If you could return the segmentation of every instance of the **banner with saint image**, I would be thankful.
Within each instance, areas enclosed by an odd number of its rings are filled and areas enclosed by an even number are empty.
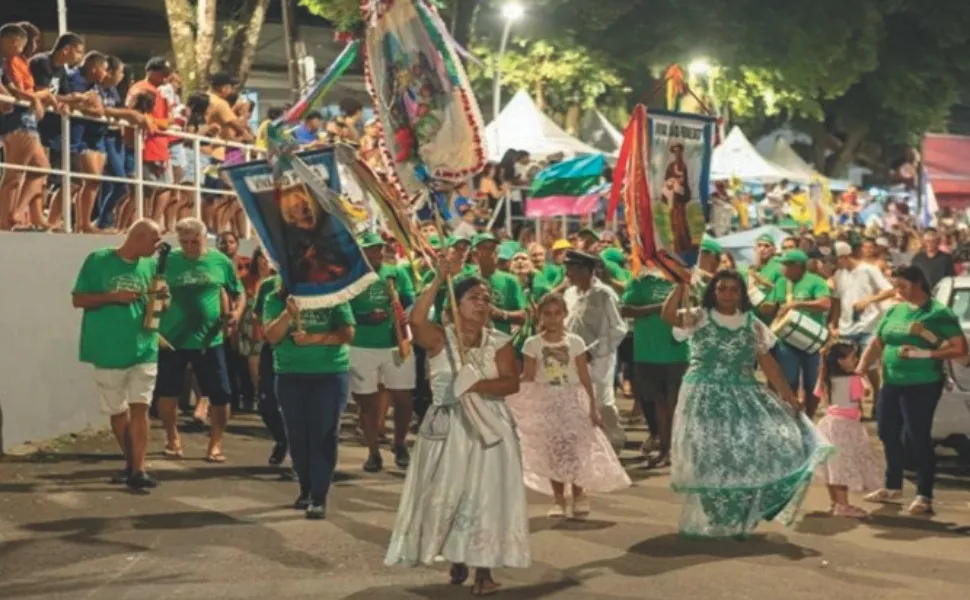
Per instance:
[[[659,246],[680,256],[691,265],[694,261],[704,234],[709,213],[710,169],[715,122],[713,118],[700,115],[651,110],[648,115],[649,172],[647,177],[652,205],[653,220]]]
[[[331,307],[351,299],[366,289],[377,278],[364,257],[352,232],[356,224],[345,200],[339,194],[340,185],[335,158],[331,150],[316,150],[278,158],[280,164],[277,170],[264,160],[228,167],[224,169],[267,255],[276,266],[288,291],[295,296],[300,307],[311,309]]]

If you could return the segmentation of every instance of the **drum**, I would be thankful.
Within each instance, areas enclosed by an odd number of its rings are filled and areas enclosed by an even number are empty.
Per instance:
[[[765,292],[755,285],[748,286],[748,295],[752,306],[756,308],[765,302],[767,296]]]
[[[795,311],[790,311],[786,316],[772,325],[772,331],[780,339],[790,346],[807,353],[814,354],[820,351],[828,341],[830,331],[823,325],[813,320],[805,314]]]

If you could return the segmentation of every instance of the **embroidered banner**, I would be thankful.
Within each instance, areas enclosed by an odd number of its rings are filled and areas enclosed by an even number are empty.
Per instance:
[[[273,167],[264,160],[224,168],[263,247],[277,268],[288,291],[294,295],[302,308],[326,308],[348,301],[366,289],[377,277],[369,266],[349,228],[353,221],[335,190],[340,188],[335,159],[332,150],[317,150],[297,154],[282,159],[275,175]]]

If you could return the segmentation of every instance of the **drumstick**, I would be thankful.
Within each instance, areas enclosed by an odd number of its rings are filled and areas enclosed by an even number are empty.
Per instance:
[[[174,351],[175,349],[167,339],[160,334],[158,336],[159,346],[165,348],[163,349]]]

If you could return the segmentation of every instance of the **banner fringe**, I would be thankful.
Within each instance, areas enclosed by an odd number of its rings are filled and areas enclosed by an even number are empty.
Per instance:
[[[297,305],[302,310],[310,310],[332,308],[349,301],[361,294],[375,282],[379,280],[377,274],[371,271],[360,278],[355,282],[337,292],[333,292],[322,296],[318,295],[310,296],[305,296],[293,295]]]

